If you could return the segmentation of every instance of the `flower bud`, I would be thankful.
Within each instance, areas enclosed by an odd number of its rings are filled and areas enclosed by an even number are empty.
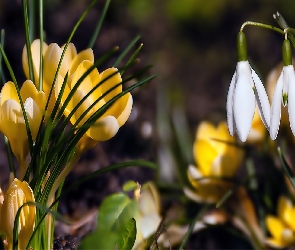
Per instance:
[[[5,236],[5,249],[12,249],[13,241],[13,230],[17,212],[20,207],[24,204],[28,202],[35,202],[33,192],[27,182],[23,181],[23,182],[15,178],[11,184],[4,197],[4,201],[2,205],[0,217],[0,230]],[[19,218],[18,231],[18,249],[26,249],[29,240],[31,236],[34,229],[35,223],[36,209],[34,205],[25,205],[21,210]]]

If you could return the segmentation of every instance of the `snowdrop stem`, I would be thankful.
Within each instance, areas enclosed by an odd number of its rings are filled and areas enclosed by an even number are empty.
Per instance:
[[[281,34],[284,34],[284,31],[281,29],[272,25],[265,24],[251,21],[246,21],[248,22],[244,22],[240,29],[240,31],[243,31],[244,27],[248,25],[260,27],[268,29],[270,29],[277,32]]]
[[[289,40],[287,39],[285,39],[283,43],[282,49],[283,59],[284,66],[292,65],[292,58],[291,45]]]

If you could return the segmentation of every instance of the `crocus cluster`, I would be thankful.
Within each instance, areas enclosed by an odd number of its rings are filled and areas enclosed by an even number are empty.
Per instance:
[[[123,94],[121,73],[115,68],[108,68],[100,73],[94,65],[94,54],[90,48],[77,53],[75,46],[71,43],[66,47],[60,47],[55,43],[48,45],[36,39],[31,45],[32,64],[31,75],[28,59],[28,51],[26,45],[23,50],[22,62],[25,74],[28,79],[22,85],[20,90],[16,82],[8,81],[3,85],[0,96],[0,130],[7,138],[14,154],[20,166],[18,176],[20,180],[16,179],[12,182],[4,195],[0,191],[0,233],[5,236],[5,249],[12,249],[13,231],[14,223],[18,209],[26,203],[35,201],[34,195],[28,183],[22,180],[26,174],[29,157],[30,147],[34,147],[40,128],[48,122],[49,118],[54,119],[52,112],[54,107],[63,108],[63,115],[68,117],[75,129],[86,127],[86,131],[78,143],[75,153],[77,162],[83,152],[92,147],[99,141],[109,140],[117,133],[119,129],[127,120],[131,112],[133,100],[129,92]],[[19,234],[18,239],[19,249],[25,249],[34,229],[36,208],[33,204],[22,207],[19,219]],[[94,116],[102,107],[111,101],[111,105],[99,116]],[[61,179],[54,180],[64,181],[65,176],[71,170],[65,168]],[[42,68],[40,58],[40,48],[42,48]],[[62,59],[63,49],[66,50]],[[61,103],[55,103],[59,99]],[[57,187],[61,183],[55,183]],[[53,189],[53,194],[57,190]],[[62,106],[67,103],[66,107]]]
[[[292,132],[295,136],[295,74],[292,62],[291,49],[290,41],[287,39],[284,40],[282,49],[284,66],[282,71],[277,81],[273,96],[271,106],[264,87],[260,79],[250,65],[247,59],[246,41],[245,34],[240,30],[238,37],[238,61],[235,72],[231,81],[227,97],[227,120],[229,132],[232,136],[236,133],[242,142],[246,141],[252,125],[255,109],[257,106],[259,113],[259,115],[264,125],[269,132],[271,140],[275,140],[277,136],[279,128],[281,116],[281,102],[284,106],[288,105],[289,120]]]

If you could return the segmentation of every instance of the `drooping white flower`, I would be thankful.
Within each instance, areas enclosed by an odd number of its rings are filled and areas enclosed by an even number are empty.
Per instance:
[[[283,53],[283,58],[284,66],[280,75],[277,82],[274,92],[273,99],[271,107],[270,132],[270,136],[272,140],[275,140],[277,136],[279,128],[281,116],[281,102],[285,108],[288,104],[288,109],[290,125],[293,134],[295,135],[295,73],[294,68],[292,62],[291,45],[289,40],[285,39],[283,43],[282,51]]]
[[[255,111],[256,103],[258,107],[259,114],[266,128],[269,129],[270,123],[270,104],[264,87],[260,79],[256,73],[251,67],[247,59],[246,42],[245,36],[243,32],[239,32],[238,39],[238,46],[239,62],[237,63],[236,70],[232,78],[227,97],[227,120],[229,132],[232,137],[236,131],[239,137],[242,142],[246,141],[248,135],[250,131]]]
[[[288,104],[288,109],[290,125],[293,134],[295,135],[295,74],[293,65],[287,65],[289,66],[284,66],[280,76],[278,79],[276,87],[274,92],[272,105],[271,108],[270,136],[272,140],[275,140],[277,136],[279,128],[281,115],[281,101],[284,107]]]

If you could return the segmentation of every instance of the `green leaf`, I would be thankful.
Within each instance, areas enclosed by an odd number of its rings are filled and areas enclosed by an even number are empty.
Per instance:
[[[125,183],[124,182],[123,188],[122,188],[124,192],[129,192],[134,190],[138,188],[139,187],[138,183],[134,182],[136,181],[131,180],[129,181]]]
[[[282,164],[285,172],[293,186],[294,190],[295,188],[295,176],[291,168],[285,159],[285,158],[280,148],[281,147],[278,147],[278,151],[280,158]]]
[[[119,250],[132,249],[132,248],[134,245],[136,238],[137,230],[136,226],[136,222],[134,218],[131,218],[125,230],[121,235],[118,242],[118,248]]]
[[[84,238],[81,243],[78,249],[115,249],[122,234],[126,233],[126,228],[130,227],[129,223],[132,218],[134,218],[138,210],[138,203],[135,201],[130,199],[126,194],[122,193],[118,193],[109,196],[103,201],[99,210],[98,223],[98,227],[96,231],[92,234]]]

